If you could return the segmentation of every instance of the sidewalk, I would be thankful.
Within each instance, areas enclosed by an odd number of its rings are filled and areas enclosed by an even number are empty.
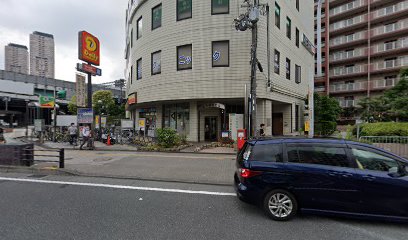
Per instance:
[[[231,155],[215,154],[174,153],[140,152],[127,152],[87,151],[65,151],[65,169],[57,169],[58,163],[52,163],[38,162],[31,168],[42,170],[56,169],[60,173],[67,173],[75,175],[133,179],[151,180],[209,184],[231,185],[233,181],[233,176],[235,169],[235,156]],[[45,149],[37,146],[36,145],[35,149]]]
[[[65,169],[58,169],[58,163],[52,162],[35,161],[34,165],[30,167],[20,167],[0,166],[0,172],[4,172],[23,171],[35,174],[67,174],[85,176],[90,176],[133,179],[175,182],[227,185],[230,186],[233,182],[233,175],[235,171],[235,155],[232,148],[223,148],[205,149],[199,154],[196,152],[137,152],[137,148],[132,146],[117,144],[110,147],[96,141],[97,150],[92,151],[88,150],[79,150],[75,149],[67,143],[60,143],[48,142],[42,145],[35,144],[35,149],[40,150],[50,150],[50,152],[41,152],[41,155],[55,155],[55,148],[60,148],[69,149],[69,151],[65,151]],[[21,137],[21,132],[8,135],[8,139],[14,141],[19,142],[12,137]],[[57,160],[54,158],[43,157],[35,157],[35,160]]]

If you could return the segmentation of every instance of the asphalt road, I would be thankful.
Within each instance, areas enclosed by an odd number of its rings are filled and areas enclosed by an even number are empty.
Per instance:
[[[221,186],[127,180],[54,176],[30,176],[16,173],[12,174],[0,173],[0,240],[71,239],[97,240],[106,239],[224,239],[324,239],[365,240],[376,239],[380,240],[408,239],[408,224],[363,221],[315,216],[301,216],[289,222],[276,222],[268,219],[259,208],[240,202],[233,194],[231,187]],[[11,178],[47,181],[51,182],[21,182]]]

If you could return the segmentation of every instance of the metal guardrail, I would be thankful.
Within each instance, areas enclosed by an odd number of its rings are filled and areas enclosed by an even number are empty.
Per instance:
[[[22,155],[31,156],[34,162],[54,162],[59,163],[59,168],[64,168],[65,166],[65,152],[63,148],[62,149],[52,150],[40,150],[30,149],[26,149],[24,150],[31,152],[29,153],[22,154]],[[42,154],[35,154],[35,152],[51,152],[58,153],[58,155]],[[35,159],[35,157],[41,157],[54,158],[58,158],[58,160],[39,159]]]
[[[360,140],[365,141],[372,143],[395,143],[404,144],[408,144],[408,136],[362,136],[358,139]]]
[[[395,154],[403,157],[408,158],[408,136],[361,136],[358,141],[367,142],[373,144],[373,145],[384,149]]]

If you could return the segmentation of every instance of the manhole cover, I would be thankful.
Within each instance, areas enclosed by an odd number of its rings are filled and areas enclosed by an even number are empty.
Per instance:
[[[110,157],[100,157],[93,160],[95,162],[103,162],[112,160],[112,158]]]

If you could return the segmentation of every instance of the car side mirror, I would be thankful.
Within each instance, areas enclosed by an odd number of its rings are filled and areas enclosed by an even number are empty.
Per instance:
[[[402,169],[399,167],[393,167],[388,170],[388,175],[392,177],[399,177],[405,174],[401,172],[404,172],[400,170]]]

